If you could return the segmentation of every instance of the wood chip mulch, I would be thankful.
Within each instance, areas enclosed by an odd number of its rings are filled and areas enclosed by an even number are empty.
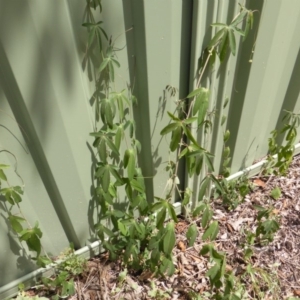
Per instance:
[[[239,278],[244,287],[245,299],[287,299],[300,296],[300,157],[296,155],[286,177],[255,177],[251,179],[254,189],[246,196],[245,201],[234,210],[228,212],[216,201],[214,205],[214,214],[213,218],[219,222],[220,231],[214,244],[216,249],[227,254],[226,269],[231,271]],[[211,265],[207,258],[198,254],[204,244],[201,238],[203,231],[199,221],[193,221],[198,225],[199,235],[193,247],[188,248],[185,234],[189,225],[188,221],[181,219],[176,226],[176,246],[173,252],[176,270],[173,276],[166,278],[154,278],[151,273],[145,272],[139,275],[128,272],[120,283],[119,274],[125,270],[120,262],[109,262],[105,254],[92,259],[88,262],[89,270],[80,280],[76,281],[76,294],[68,299],[74,300],[121,299],[196,299],[197,294],[204,298],[197,299],[209,299],[209,280],[205,275]],[[280,229],[276,234],[273,241],[267,245],[254,244],[252,257],[250,258],[254,276],[247,275],[247,263],[243,257],[246,230],[255,232],[257,210],[253,207],[254,203],[266,207],[274,207],[273,212],[279,219]],[[279,187],[282,195],[276,200],[271,197],[270,193],[275,187]]]

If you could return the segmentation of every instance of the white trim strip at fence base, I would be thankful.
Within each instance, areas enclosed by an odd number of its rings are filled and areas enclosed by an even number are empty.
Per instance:
[[[5,300],[15,296],[18,292],[18,288],[19,284],[23,283],[26,289],[35,285],[38,284],[41,277],[51,277],[54,273],[54,268],[64,260],[60,260],[55,263],[48,266],[44,268],[40,268],[20,278],[15,280],[4,286],[0,288],[0,298]],[[77,256],[88,259],[94,257],[105,250],[101,247],[101,241],[96,241],[91,244],[80,249],[74,252]]]
[[[264,165],[267,161],[265,160],[263,160],[241,171],[235,173],[228,177],[228,181],[235,179],[242,176],[242,175],[246,174],[249,178],[254,176],[258,174],[262,169]],[[293,155],[294,156],[295,156],[300,153],[300,143],[299,143],[295,145],[295,149]],[[272,157],[277,158],[277,154]]]
[[[53,274],[55,266],[63,261],[58,261],[57,263],[49,265],[45,268],[41,268],[34,271],[0,288],[0,298],[5,300],[10,298],[14,296],[18,293],[18,285],[23,283],[26,289],[37,284],[39,279],[43,276],[44,277],[49,277]],[[99,240],[95,242],[76,251],[75,250],[75,254],[79,256],[84,258],[89,259],[104,251]],[[233,180],[245,174],[249,177],[257,175],[261,170],[263,166],[266,162],[266,160],[263,160],[251,166],[228,177],[228,180]],[[174,203],[174,208],[177,215],[182,213],[181,203],[179,202]],[[300,153],[300,142],[295,147],[294,156]]]

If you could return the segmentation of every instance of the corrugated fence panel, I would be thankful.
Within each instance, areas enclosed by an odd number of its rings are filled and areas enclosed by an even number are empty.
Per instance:
[[[135,83],[134,93],[138,99],[138,105],[134,112],[135,120],[137,124],[137,138],[141,141],[143,150],[140,158],[140,162],[147,184],[147,194],[149,201],[152,201],[154,194],[160,197],[164,195],[168,174],[163,170],[167,165],[168,160],[172,158],[168,152],[169,140],[160,136],[161,129],[168,124],[169,120],[166,111],[174,112],[176,98],[171,98],[165,90],[166,86],[170,85],[181,89],[181,98],[188,93],[188,85],[190,28],[192,1],[186,1],[144,1],[134,0],[132,1],[123,1],[126,26],[128,28],[133,25],[133,30],[127,33],[127,43],[130,67],[131,83]]]
[[[242,38],[237,38],[237,52],[235,56],[227,55],[225,62],[221,66],[217,59],[211,71],[206,72],[201,84],[210,89],[210,102],[209,111],[213,113],[213,125],[211,133],[205,136],[202,131],[197,131],[198,140],[205,148],[210,149],[214,156],[214,163],[216,174],[221,169],[223,146],[223,132],[228,128],[231,133],[230,143],[232,153],[237,145],[233,143],[235,131],[237,127],[234,122],[238,122],[240,111],[243,107],[243,92],[246,88],[248,83],[248,78],[251,67],[249,61],[252,55],[252,50],[259,25],[259,14],[257,14],[255,20],[255,26],[248,36],[245,42],[242,42]],[[239,10],[239,1],[203,1],[199,0],[194,2],[193,17],[193,29],[191,53],[192,53],[190,75],[190,90],[194,89],[196,82],[195,76],[197,72],[198,64],[198,60],[202,52],[209,43],[216,29],[211,29],[210,24],[215,23],[230,23]],[[187,178],[187,184],[193,191],[193,201],[195,202],[197,198],[199,185],[203,176],[197,177]],[[247,8],[260,11],[262,10],[263,1],[249,1],[245,5]],[[241,166],[236,164],[231,165],[234,172],[238,170]],[[228,119],[221,128],[221,121],[223,116]],[[228,106],[224,107],[224,103],[229,100]]]
[[[22,177],[26,185],[24,201],[21,206],[32,225],[37,219],[44,234],[43,241],[46,250],[56,255],[72,241],[76,247],[82,246],[89,237],[89,230],[87,226],[88,202],[90,197],[89,189],[91,184],[90,163],[91,154],[86,144],[91,126],[91,121],[87,97],[82,78],[82,72],[78,57],[68,16],[69,12],[65,1],[56,2],[24,1],[7,2],[0,1],[1,42],[0,48],[1,72],[1,115],[7,115],[8,123],[2,123],[7,128],[1,127],[1,142],[3,148],[12,152],[18,158],[18,172]],[[7,283],[32,269],[32,263],[23,254],[19,245],[7,232],[7,226],[2,217],[1,222],[1,268],[0,285]],[[15,162],[12,156],[5,153],[12,167]],[[15,129],[11,134],[7,133],[11,128]],[[18,180],[10,184],[20,184]],[[16,129],[18,123],[20,130]],[[2,138],[4,133],[7,138]],[[8,116],[16,121],[12,121]]]
[[[270,131],[281,125],[279,118],[283,109],[297,109],[296,105],[299,98],[299,89],[292,93],[288,90],[295,86],[299,86],[299,76],[293,73],[293,69],[299,68],[299,53],[300,37],[298,33],[300,22],[300,3],[297,1],[292,1],[286,6],[281,0],[276,1],[266,1],[263,9],[261,13],[261,20],[253,50],[253,59],[245,91],[244,99],[239,99],[239,85],[235,85],[236,92],[234,94],[231,108],[229,116],[229,127],[232,133],[233,159],[232,164],[234,172],[252,164],[254,160],[259,159],[267,153],[267,141]],[[238,112],[234,104],[238,101],[243,101],[243,105]],[[290,93],[289,98],[285,97],[288,92]]]
[[[94,125],[94,113],[89,101],[95,88],[94,72],[99,66],[99,60],[88,53],[86,47],[87,37],[86,30],[81,26],[86,16],[85,1],[56,1],[22,0],[10,1],[0,0],[0,109],[1,119],[0,134],[1,148],[11,152],[1,152],[1,162],[14,166],[16,156],[18,172],[22,177],[26,186],[22,204],[23,211],[33,225],[36,220],[41,224],[45,249],[55,255],[72,241],[78,249],[91,241],[94,211],[91,193],[93,171],[91,165],[94,155],[89,135]],[[146,180],[148,201],[153,201],[154,195],[163,196],[169,174],[164,170],[168,161],[175,158],[168,152],[169,138],[159,136],[161,129],[169,123],[166,111],[174,112],[176,105],[176,97],[182,99],[194,88],[198,59],[215,31],[209,25],[215,22],[230,22],[239,9],[237,0],[208,1],[200,0],[170,1],[152,0],[127,0],[119,1],[103,0],[103,13],[101,17],[106,31],[115,41],[115,46],[122,50],[117,52],[121,66],[116,75],[116,90],[120,91],[130,85],[139,102],[134,111],[138,137],[143,149],[139,159]],[[282,109],[297,111],[299,107],[300,58],[299,54],[300,36],[297,32],[300,25],[300,1],[290,0],[288,6],[280,0],[265,1],[252,0],[245,3],[248,8],[258,10],[255,14],[255,25],[246,41],[237,40],[237,54],[228,58],[226,64],[219,66],[218,62],[201,84],[211,89],[210,111],[215,111],[214,124],[211,135],[205,140],[201,132],[197,133],[199,141],[215,153],[214,163],[217,173],[220,169],[223,144],[223,132],[227,127],[231,133],[230,144],[232,156],[232,172],[240,170],[266,155],[268,132],[281,126]],[[0,218],[0,287],[5,285],[35,268],[9,230],[4,218]],[[188,178],[182,165],[180,172],[181,188],[188,186],[192,188],[196,200],[199,183],[199,178]],[[172,98],[165,90],[167,85],[179,88],[179,94]],[[11,185],[22,184],[16,174],[10,170]],[[228,116],[224,129],[219,125],[222,115]],[[227,107],[222,107],[226,98],[230,100]]]

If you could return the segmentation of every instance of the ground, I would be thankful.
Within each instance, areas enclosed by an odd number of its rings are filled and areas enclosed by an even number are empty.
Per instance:
[[[226,252],[226,270],[232,272],[238,280],[237,285],[245,295],[243,299],[300,299],[300,270],[300,157],[296,155],[286,177],[276,176],[259,176],[252,178],[253,188],[250,193],[246,195],[244,202],[233,210],[226,210],[217,199],[214,204],[214,214],[213,218],[219,222],[220,230],[214,245],[217,250]],[[208,258],[199,254],[203,244],[202,238],[203,230],[200,225],[200,219],[187,220],[182,218],[176,226],[176,246],[173,252],[176,269],[175,274],[167,278],[154,278],[151,273],[146,271],[140,274],[133,273],[126,269],[120,261],[110,262],[105,253],[88,261],[88,270],[75,280],[76,294],[69,298],[75,300],[118,299],[211,299],[209,295],[209,279],[205,275],[211,264]],[[280,228],[275,235],[273,241],[268,244],[256,242],[252,245],[253,253],[249,259],[245,259],[245,253],[247,232],[255,232],[257,225],[256,218],[259,211],[254,206],[272,207],[270,214],[278,220]],[[186,231],[191,220],[197,225],[199,232],[197,240],[192,247],[187,247]],[[280,190],[278,194],[272,197],[272,192],[277,186]]]

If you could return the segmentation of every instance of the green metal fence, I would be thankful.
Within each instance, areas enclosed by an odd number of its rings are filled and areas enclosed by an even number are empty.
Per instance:
[[[17,159],[17,169],[26,185],[22,209],[32,224],[38,220],[44,234],[43,242],[47,251],[56,255],[72,241],[78,249],[89,243],[91,235],[90,228],[93,212],[91,205],[91,181],[92,139],[88,136],[93,127],[93,113],[89,100],[93,91],[93,60],[86,60],[86,30],[81,26],[85,12],[85,1],[0,0],[0,138],[1,148],[12,152]],[[102,18],[106,31],[116,38],[116,47],[124,50],[118,52],[118,58],[122,66],[117,75],[116,87],[121,89],[128,84],[134,85],[134,91],[139,103],[135,111],[135,119],[137,126],[137,137],[141,142],[143,151],[139,159],[147,185],[147,195],[149,200],[163,192],[168,175],[164,170],[165,162],[169,160],[168,141],[160,136],[160,130],[169,122],[165,111],[174,111],[176,104],[165,92],[165,86],[170,85],[179,88],[179,98],[185,97],[193,87],[198,60],[213,33],[210,24],[216,22],[229,22],[238,10],[238,0],[183,0],[129,0],[117,1],[103,0],[103,11]],[[239,41],[237,55],[228,59],[227,63],[219,67],[218,62],[206,82],[211,91],[210,110],[215,110],[215,119],[211,139],[207,141],[207,145],[215,155],[214,163],[217,171],[220,167],[222,148],[222,130],[220,122],[222,116],[227,115],[226,127],[231,131],[232,173],[249,166],[267,154],[267,139],[271,130],[281,125],[282,109],[299,111],[300,45],[300,2],[296,0],[252,0],[245,3],[248,8],[256,10],[254,28],[245,42]],[[4,295],[14,280],[32,271],[35,267],[26,256],[2,216],[0,220],[0,298]],[[181,183],[197,191],[199,178],[187,178],[183,168],[180,175]],[[6,152],[1,152],[0,162],[15,166],[16,162],[13,156]],[[20,180],[12,170],[10,175],[15,184],[20,184]],[[224,110],[223,105],[226,98],[230,100],[229,104]]]

